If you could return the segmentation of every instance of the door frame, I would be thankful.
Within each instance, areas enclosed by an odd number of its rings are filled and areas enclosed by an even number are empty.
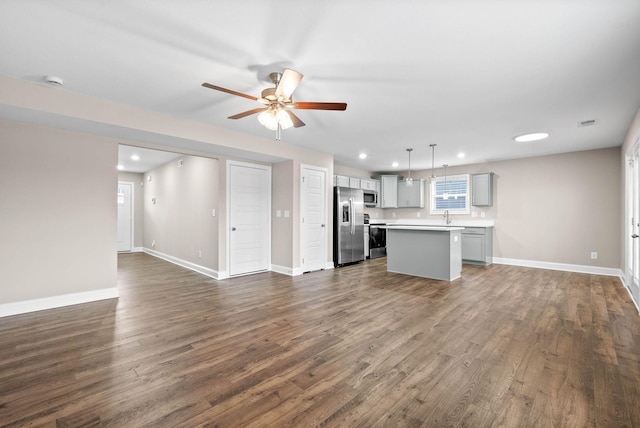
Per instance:
[[[329,172],[328,168],[321,167],[307,164],[300,164],[300,213],[299,226],[300,230],[299,253],[299,262],[301,274],[304,270],[302,261],[305,254],[304,253],[306,233],[304,233],[303,216],[306,211],[305,210],[304,202],[307,200],[303,192],[302,179],[304,170],[311,170],[323,172],[325,177],[324,184],[324,191],[325,195],[324,202],[324,215],[325,233],[323,234],[324,240],[324,261],[322,269],[333,268],[333,263],[329,263],[327,260],[329,241],[330,226],[328,219],[330,206],[328,202],[329,193],[327,189],[329,181]]]
[[[624,273],[623,277],[629,292],[640,313],[640,285],[637,279],[640,275],[640,259],[640,251],[638,248],[638,238],[635,239],[630,236],[635,233],[639,233],[640,228],[636,225],[640,222],[640,181],[640,135],[629,147],[628,151],[625,154],[625,185],[624,244]]]
[[[230,271],[231,251],[230,245],[231,243],[230,237],[232,219],[231,216],[231,205],[230,201],[231,195],[231,166],[237,166],[249,168],[261,169],[268,172],[268,181],[267,214],[267,223],[268,227],[267,234],[267,243],[268,247],[267,258],[267,270],[271,270],[271,251],[272,241],[271,237],[272,221],[271,215],[272,195],[272,190],[271,186],[272,180],[272,167],[268,165],[232,160],[226,160],[226,220],[225,224],[226,256],[226,273],[225,277],[231,277]],[[240,274],[232,275],[235,277],[245,275],[253,274],[254,272],[244,274]]]
[[[135,235],[134,229],[135,225],[135,209],[134,205],[135,201],[135,194],[134,196],[135,188],[135,182],[123,181],[118,180],[118,187],[122,184],[130,186],[130,196],[129,194],[130,199],[129,203],[130,211],[130,250],[118,250],[118,252],[127,252],[125,251],[133,252],[135,245],[134,239]]]

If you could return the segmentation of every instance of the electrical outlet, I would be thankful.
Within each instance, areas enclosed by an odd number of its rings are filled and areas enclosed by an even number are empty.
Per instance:
[[[597,260],[598,258],[598,253],[596,252],[591,252],[591,256],[590,256],[592,260]]]
[[[151,244],[152,248],[156,247],[155,246],[155,240],[153,240]]]
[[[202,250],[198,250],[198,258],[202,258]]]
[[[421,216],[421,212],[419,211],[416,213],[418,218],[422,217]]]

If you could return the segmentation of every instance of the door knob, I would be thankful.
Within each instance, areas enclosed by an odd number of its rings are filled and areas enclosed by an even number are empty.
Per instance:
[[[632,234],[631,236],[632,238],[636,238],[640,237],[640,235],[636,234]]]
[[[236,227],[232,227],[231,229],[232,231],[236,231]]]
[[[325,226],[325,224],[321,224],[321,227],[324,228]]]

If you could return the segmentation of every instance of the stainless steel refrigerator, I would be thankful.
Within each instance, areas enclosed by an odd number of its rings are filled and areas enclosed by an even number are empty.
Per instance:
[[[364,209],[363,190],[343,187],[334,187],[334,265],[339,266],[364,260],[365,256],[364,251]]]

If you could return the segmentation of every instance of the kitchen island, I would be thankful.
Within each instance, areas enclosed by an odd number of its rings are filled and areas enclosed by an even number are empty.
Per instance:
[[[435,279],[451,281],[461,276],[462,256],[461,233],[464,227],[451,227],[408,225],[386,225],[387,271]]]

